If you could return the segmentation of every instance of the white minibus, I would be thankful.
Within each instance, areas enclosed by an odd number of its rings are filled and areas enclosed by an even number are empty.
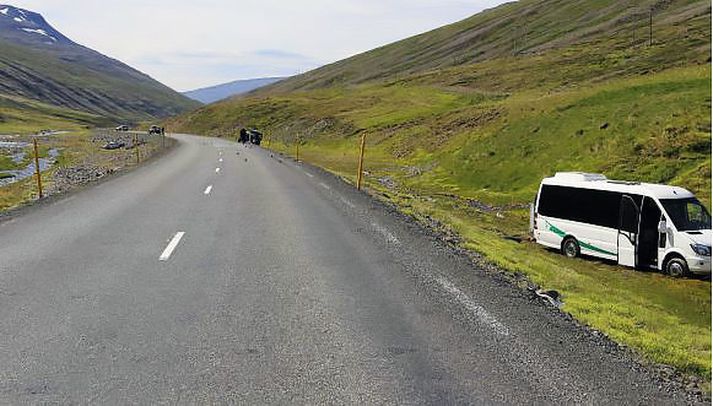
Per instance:
[[[537,243],[559,250],[568,257],[587,255],[616,261],[622,265],[646,269],[656,269],[677,277],[693,274],[711,274],[711,217],[707,210],[688,190],[678,187],[663,185],[609,180],[604,175],[573,172],[563,172],[542,181],[531,215],[531,230]]]

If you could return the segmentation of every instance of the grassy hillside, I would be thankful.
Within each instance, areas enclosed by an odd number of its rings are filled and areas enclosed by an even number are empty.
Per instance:
[[[85,48],[77,46],[59,51],[51,49],[29,49],[25,46],[19,46],[0,39],[0,70],[4,73],[0,78],[0,94],[24,97],[70,109],[79,110],[106,117],[136,120],[159,116],[166,116],[186,111],[199,105],[148,77],[128,67]]]
[[[668,64],[689,63],[691,57],[706,54],[710,49],[710,41],[704,41],[710,31],[705,17],[710,11],[710,2],[690,0],[639,0],[625,1],[603,0],[573,1],[563,0],[524,0],[505,4],[462,21],[361,54],[286,80],[267,88],[273,93],[389,80],[418,73],[456,66],[468,66],[476,63],[517,56],[536,56],[575,45],[586,44],[598,47],[586,50],[589,55],[598,54],[597,58],[581,58],[587,64],[597,64],[609,74],[618,74],[617,51],[646,44],[648,40],[649,13],[653,10],[654,40],[657,44],[671,47],[671,53],[660,58]],[[580,57],[574,54],[564,55],[565,63]],[[458,79],[469,85],[468,77]],[[675,48],[675,44],[687,46]]]
[[[644,273],[597,261],[569,260],[529,242],[515,243],[511,237],[526,238],[528,217],[525,205],[533,199],[540,180],[558,171],[597,171],[613,178],[677,184],[689,188],[711,207],[711,129],[710,2],[696,1],[619,2],[613,1],[523,1],[503,6],[455,24],[287,80],[248,96],[213,104],[170,121],[171,130],[234,138],[242,125],[264,129],[269,147],[290,155],[299,141],[302,158],[354,181],[359,136],[367,135],[367,186],[373,193],[398,205],[405,212],[459,234],[461,245],[484,254],[487,259],[544,287],[562,292],[565,311],[641,353],[646,359],[671,365],[709,381],[711,372],[711,288],[709,280],[676,280],[654,273]],[[655,9],[652,45],[644,37],[648,9]],[[475,58],[462,58],[474,50],[484,51]]]
[[[0,95],[0,135],[29,134],[34,134],[44,129],[75,130],[101,125],[107,125],[111,122],[106,118],[89,113],[68,109],[18,97],[13,97]]]

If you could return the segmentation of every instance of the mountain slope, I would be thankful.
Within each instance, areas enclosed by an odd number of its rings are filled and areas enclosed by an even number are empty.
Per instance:
[[[87,112],[104,117],[132,119],[167,116],[180,113],[196,107],[196,103],[138,71],[116,60],[73,42],[53,28],[39,14],[7,5],[0,5],[0,94],[35,100],[66,108]]]
[[[235,81],[214,86],[202,88],[182,93],[192,99],[203,103],[208,104],[237,95],[240,95],[285,79],[282,77],[272,77],[270,78],[261,78]]]
[[[516,56],[535,56],[554,49],[562,49],[573,45],[600,41],[606,38],[615,38],[626,44],[644,44],[648,39],[649,12],[653,9],[654,25],[659,28],[663,25],[679,28],[681,36],[690,34],[684,31],[690,20],[710,11],[710,2],[683,0],[588,1],[550,0],[525,0],[505,4],[478,14],[459,22],[357,55],[288,79],[265,89],[267,91],[292,91],[386,80],[456,66],[466,66],[485,61]],[[710,52],[710,42],[701,42],[695,46],[699,52]],[[686,59],[686,54],[680,49],[673,53],[679,58],[669,58],[671,63]]]

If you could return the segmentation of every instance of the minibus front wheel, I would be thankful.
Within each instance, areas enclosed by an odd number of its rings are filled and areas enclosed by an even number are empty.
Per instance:
[[[678,256],[674,256],[665,261],[664,272],[670,276],[679,278],[689,276],[690,272],[686,260]]]
[[[579,257],[581,252],[579,244],[574,237],[569,236],[563,240],[561,248],[562,254],[570,258],[574,258]]]

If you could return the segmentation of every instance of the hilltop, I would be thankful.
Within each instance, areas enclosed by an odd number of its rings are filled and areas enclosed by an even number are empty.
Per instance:
[[[199,105],[155,80],[123,63],[74,42],[52,27],[40,14],[8,5],[0,5],[0,96],[25,99],[111,119],[137,120],[155,117],[163,117],[187,111]]]

